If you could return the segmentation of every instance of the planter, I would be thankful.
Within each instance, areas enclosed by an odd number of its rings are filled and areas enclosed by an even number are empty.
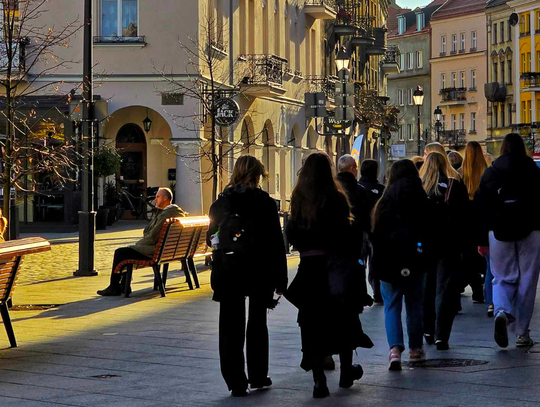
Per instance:
[[[111,206],[105,205],[100,207],[102,208],[100,209],[104,209],[109,211],[107,218],[107,226],[110,226],[114,224],[118,219],[116,218],[117,214],[117,210],[116,206]]]
[[[101,208],[97,210],[96,219],[96,229],[99,230],[105,230],[107,225],[107,221],[109,213],[109,209],[107,209]]]

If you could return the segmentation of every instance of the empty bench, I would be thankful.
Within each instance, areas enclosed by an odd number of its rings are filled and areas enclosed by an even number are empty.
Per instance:
[[[152,258],[148,260],[140,260],[130,259],[120,262],[115,269],[114,273],[120,273],[125,269],[126,274],[124,291],[125,297],[129,297],[133,269],[152,267],[154,274],[154,290],[159,289],[161,296],[165,297],[165,287],[170,262],[180,262],[190,290],[194,289],[193,282],[196,288],[200,288],[197,272],[194,262],[195,258],[204,258],[207,254],[206,235],[210,221],[209,216],[193,216],[191,217],[180,217],[167,219],[164,223]],[[163,264],[163,275],[159,272]]]
[[[50,250],[50,243],[45,239],[38,237],[30,237],[32,238],[19,239],[0,243],[0,311],[2,318],[9,340],[11,347],[17,347],[17,344],[12,325],[8,309],[8,304],[13,294],[24,255],[46,251]]]

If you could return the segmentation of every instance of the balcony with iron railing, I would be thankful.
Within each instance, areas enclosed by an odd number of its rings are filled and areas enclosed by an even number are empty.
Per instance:
[[[335,22],[334,23],[334,33],[338,35],[349,35],[354,36],[358,30],[363,30],[365,34],[369,34],[369,29],[371,29],[375,22],[375,17],[364,13],[361,1],[355,0],[344,0],[339,3]]]
[[[26,69],[26,57],[25,59],[26,51],[26,47],[29,43],[29,40],[26,38],[18,42],[13,42],[12,47],[8,47],[8,43],[4,42],[0,42],[0,77],[4,77],[8,70],[8,66],[10,62],[8,55],[11,51],[12,55],[11,60],[11,74],[16,76],[23,75]]]
[[[454,130],[442,130],[439,134],[442,145],[447,145],[457,150],[465,146],[467,142],[466,139],[466,129],[458,129]]]
[[[328,76],[316,75],[314,76],[309,76],[305,78],[308,85],[307,91],[312,93],[317,92],[323,92],[325,95],[328,101],[333,102],[335,99],[335,91],[336,85],[339,80],[337,76]]]
[[[242,72],[243,78],[242,83],[243,93],[251,97],[270,96],[283,95],[285,91],[283,84],[284,69],[288,61],[275,55],[257,54],[239,56],[239,60],[244,63]]]
[[[335,19],[337,15],[337,9],[335,0],[305,0],[304,7],[304,13],[310,16],[315,19],[326,20]]]
[[[381,66],[383,73],[387,75],[392,74],[396,74],[400,73],[400,69],[399,65],[400,61],[400,51],[398,45],[389,45],[387,49],[381,62]]]
[[[540,87],[540,72],[526,72],[521,74],[520,78],[524,85],[524,88],[531,88]]]
[[[453,87],[454,88],[445,88],[440,91],[442,99],[441,103],[446,105],[457,104],[466,104],[466,88],[464,87],[457,88]]]

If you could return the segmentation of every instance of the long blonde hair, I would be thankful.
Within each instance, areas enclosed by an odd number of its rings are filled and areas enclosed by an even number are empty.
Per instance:
[[[480,184],[481,178],[484,172],[488,167],[481,147],[479,143],[475,141],[471,141],[466,144],[465,155],[462,167],[464,184],[467,188],[470,200],[472,200]]]
[[[425,160],[420,172],[420,176],[422,183],[424,189],[428,195],[434,194],[440,196],[441,194],[438,187],[439,182],[441,173],[445,173],[446,163],[445,156],[435,151],[428,154]]]
[[[425,148],[425,152],[428,154],[432,152],[437,152],[443,156],[446,162],[446,167],[444,173],[449,178],[453,178],[457,180],[461,180],[461,177],[457,171],[453,168],[447,156],[444,148],[441,143],[436,142],[428,144]]]

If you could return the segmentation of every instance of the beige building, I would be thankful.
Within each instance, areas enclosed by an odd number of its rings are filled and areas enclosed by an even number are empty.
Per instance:
[[[467,141],[474,140],[483,143],[486,138],[487,118],[487,102],[484,93],[484,85],[487,81],[487,62],[486,16],[484,10],[485,2],[478,0],[449,0],[431,16],[431,96],[432,106],[440,106],[443,114],[443,124],[442,141],[454,148],[462,148]]]

